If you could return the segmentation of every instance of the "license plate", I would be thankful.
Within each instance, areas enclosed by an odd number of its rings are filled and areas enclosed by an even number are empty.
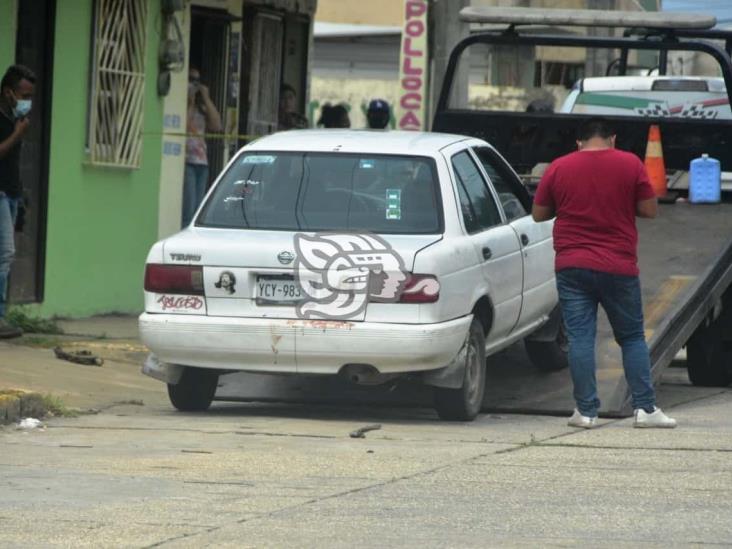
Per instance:
[[[299,285],[292,276],[258,276],[256,284],[256,300],[257,304],[280,305],[289,305],[299,302],[302,298],[302,292]]]

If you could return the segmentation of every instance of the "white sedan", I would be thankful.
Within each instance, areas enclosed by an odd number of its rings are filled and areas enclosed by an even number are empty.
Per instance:
[[[541,368],[554,369],[567,365],[554,279],[551,223],[535,223],[529,214],[531,197],[509,165],[487,142],[462,136],[432,133],[312,130],[284,132],[260,139],[240,150],[219,177],[188,228],[154,245],[148,255],[145,276],[145,310],[139,321],[141,337],[152,352],[142,371],[167,383],[171,403],[180,410],[206,410],[211,404],[220,374],[242,371],[265,373],[342,375],[357,383],[381,383],[406,374],[434,387],[436,411],[445,420],[471,420],[480,412],[485,384],[485,357],[525,337],[528,354]]]

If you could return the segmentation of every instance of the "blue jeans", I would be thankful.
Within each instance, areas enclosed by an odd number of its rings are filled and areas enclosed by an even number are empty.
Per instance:
[[[181,226],[185,227],[190,224],[196,211],[200,205],[205,195],[208,182],[208,176],[209,170],[207,165],[186,163],[185,168],[183,191],[182,216]]]
[[[11,265],[15,255],[15,244],[14,240],[15,224],[19,199],[11,198],[0,192],[0,318],[4,318],[6,312],[7,290],[8,277]]]
[[[621,347],[624,373],[632,394],[633,408],[651,409],[655,404],[655,393],[651,375],[649,354],[644,335],[642,306],[640,284],[637,276],[616,275],[587,269],[572,268],[556,272],[557,286],[562,314],[569,342],[569,362],[574,388],[574,396],[578,409],[583,416],[596,417],[600,404],[596,384],[595,344],[597,323],[597,307],[601,304],[609,319],[615,339]]]

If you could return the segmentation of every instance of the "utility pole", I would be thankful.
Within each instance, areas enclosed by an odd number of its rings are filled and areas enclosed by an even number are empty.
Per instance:
[[[441,89],[449,58],[450,53],[455,45],[469,34],[469,25],[459,19],[459,13],[462,8],[470,5],[470,0],[431,0],[430,5],[430,29],[432,66],[431,67],[429,117],[430,123],[433,118],[438,97]],[[468,95],[468,76],[467,65],[465,62],[463,70],[459,71],[454,80],[450,103],[453,108],[467,107]],[[468,59],[468,52],[466,51],[462,59]]]
[[[585,76],[604,76],[608,66],[616,56],[611,49],[604,50],[600,50],[593,48],[586,49]],[[616,0],[587,0],[587,9],[609,10],[613,10],[617,9]],[[612,36],[614,31],[608,28],[590,27],[587,30],[587,36]]]

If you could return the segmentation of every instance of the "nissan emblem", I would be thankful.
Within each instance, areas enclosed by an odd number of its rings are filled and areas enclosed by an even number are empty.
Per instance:
[[[277,257],[280,263],[284,265],[290,264],[295,259],[295,255],[292,253],[288,251],[283,251],[279,253]]]

